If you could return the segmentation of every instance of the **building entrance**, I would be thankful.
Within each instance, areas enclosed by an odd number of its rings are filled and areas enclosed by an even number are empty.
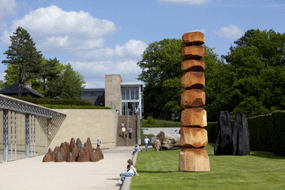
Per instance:
[[[136,112],[135,111],[138,106],[139,106],[139,102],[122,102],[122,115],[135,115]]]

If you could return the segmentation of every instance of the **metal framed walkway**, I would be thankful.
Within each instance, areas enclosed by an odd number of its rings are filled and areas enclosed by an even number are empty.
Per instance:
[[[37,151],[41,146],[44,151],[48,147],[57,130],[61,125],[66,117],[66,115],[38,105],[7,96],[0,94],[0,109],[3,113],[3,133],[0,133],[0,142],[3,138],[3,143],[4,144],[0,143],[0,155],[3,151],[3,162],[5,162],[18,159],[23,157],[23,152],[25,152],[25,158],[32,156],[38,155],[42,151]],[[17,145],[20,146],[17,153]],[[24,127],[22,124],[24,121]],[[10,152],[10,158],[9,155],[9,150]],[[39,134],[40,136],[35,136]]]

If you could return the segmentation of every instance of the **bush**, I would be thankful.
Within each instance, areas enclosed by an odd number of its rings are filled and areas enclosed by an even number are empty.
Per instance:
[[[153,117],[149,116],[147,118],[147,123],[153,125],[155,124],[155,119],[154,121]]]
[[[41,98],[23,97],[14,97],[16,98],[25,101],[30,102],[36,104],[41,104],[58,105],[81,105],[90,106],[94,106],[90,101],[84,100],[80,100],[62,99],[55,99]]]
[[[40,104],[40,106],[43,106],[47,108],[54,109],[111,109],[110,107],[96,106],[92,105],[94,106],[80,105],[56,105],[44,104]]]

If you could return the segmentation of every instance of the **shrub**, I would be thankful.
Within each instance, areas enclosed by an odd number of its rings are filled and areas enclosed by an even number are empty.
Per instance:
[[[89,101],[85,100],[81,100],[63,99],[55,99],[41,98],[23,97],[14,97],[16,98],[25,101],[30,102],[36,104],[41,104],[58,105],[80,105],[91,106],[95,106]]]
[[[110,107],[96,106],[79,105],[56,105],[44,104],[40,104],[40,106],[42,106],[52,109],[111,109]]]
[[[153,117],[149,116],[147,118],[147,123],[152,125],[155,124],[155,119],[154,121]]]

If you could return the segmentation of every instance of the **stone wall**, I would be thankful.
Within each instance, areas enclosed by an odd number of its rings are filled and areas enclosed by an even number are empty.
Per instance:
[[[121,111],[121,85],[122,79],[120,75],[105,75],[105,106],[107,107],[111,107],[111,101],[115,105],[117,110],[119,110],[120,113]]]
[[[54,149],[57,145],[58,147],[63,142],[69,142],[72,137],[75,139],[80,138],[82,142],[87,140],[89,136],[93,147],[97,147],[97,137],[102,141],[100,146],[102,150],[106,148],[112,149],[116,147],[116,135],[117,129],[118,115],[115,110],[111,109],[106,110],[100,109],[99,110],[95,109],[79,109],[81,110],[75,109],[55,109],[53,110],[67,115],[62,125],[61,125],[48,148]]]

